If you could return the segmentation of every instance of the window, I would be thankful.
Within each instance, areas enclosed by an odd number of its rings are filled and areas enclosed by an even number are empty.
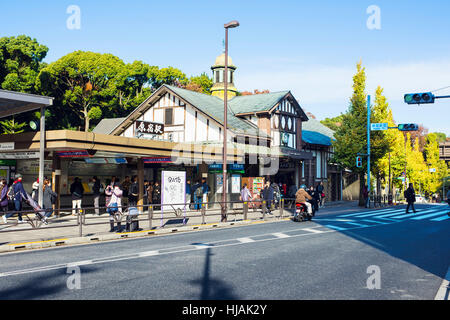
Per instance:
[[[234,72],[230,71],[230,77],[229,82],[232,83],[233,83],[233,73]]]
[[[220,75],[219,71],[215,71],[216,77],[216,83],[219,83],[220,81]]]
[[[173,123],[173,110],[172,108],[168,108],[166,109],[165,110],[165,125],[172,125]]]

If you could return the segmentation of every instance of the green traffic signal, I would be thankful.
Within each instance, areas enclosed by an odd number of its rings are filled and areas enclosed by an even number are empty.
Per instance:
[[[399,124],[398,126],[398,130],[403,131],[418,131],[419,127],[419,125],[417,124]]]
[[[431,92],[427,92],[425,93],[415,93],[405,94],[404,97],[404,101],[408,104],[421,104],[434,103],[435,99],[435,97]]]

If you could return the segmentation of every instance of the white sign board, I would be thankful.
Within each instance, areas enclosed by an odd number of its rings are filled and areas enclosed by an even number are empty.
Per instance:
[[[165,206],[160,209],[164,210],[171,211],[173,206],[174,210],[176,208],[182,209],[186,206],[182,205],[186,202],[186,171],[162,171],[161,200],[161,204],[176,204],[178,205],[170,206]]]
[[[234,174],[233,174],[231,178],[232,182],[232,193],[240,193],[241,183],[241,179],[240,175]]]
[[[371,131],[381,131],[388,130],[388,123],[371,123]]]
[[[16,152],[12,153],[0,153],[0,159],[28,159],[39,158],[39,152]]]
[[[3,142],[5,143],[0,143],[0,151],[13,150],[14,150],[15,146],[15,143],[13,142]]]

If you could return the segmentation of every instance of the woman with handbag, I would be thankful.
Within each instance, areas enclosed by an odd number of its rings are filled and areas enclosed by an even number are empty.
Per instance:
[[[106,195],[111,197],[109,202],[107,205],[107,213],[109,213],[110,217],[110,231],[108,232],[114,232],[114,226],[115,220],[118,220],[117,215],[120,215],[122,212],[122,204],[121,200],[123,195],[123,191],[121,190],[118,182],[114,182],[114,188],[112,189],[109,185],[105,192]],[[121,231],[121,223],[119,220],[117,223],[117,231]]]

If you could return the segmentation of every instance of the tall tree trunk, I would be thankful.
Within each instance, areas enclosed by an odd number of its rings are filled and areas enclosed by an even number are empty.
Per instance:
[[[89,130],[89,118],[88,114],[87,107],[85,107],[83,112],[85,119],[85,130],[83,131],[88,132]]]

